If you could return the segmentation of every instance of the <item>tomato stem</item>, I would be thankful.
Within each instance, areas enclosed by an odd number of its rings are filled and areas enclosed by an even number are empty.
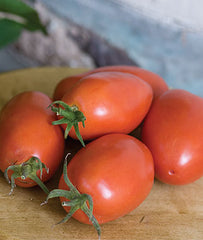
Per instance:
[[[36,182],[46,194],[49,194],[49,190],[48,189],[40,179],[41,178],[42,178],[42,172],[44,167],[48,174],[49,170],[44,163],[42,163],[40,159],[36,157],[31,157],[29,160],[20,164],[12,165],[7,168],[4,173],[4,175],[7,180],[11,185],[11,190],[9,194],[13,194],[12,193],[16,185],[15,183],[15,179],[19,178],[23,181],[27,180],[25,179],[28,178],[29,178]],[[12,170],[13,172],[11,176],[11,180],[9,180],[8,173],[9,170]],[[37,175],[37,171],[40,170],[40,178]]]
[[[55,189],[51,191],[48,195],[46,200],[45,203],[47,203],[49,199],[57,197],[63,197],[67,199],[67,201],[63,201],[62,204],[63,208],[65,206],[71,207],[67,215],[59,222],[57,224],[63,223],[69,220],[75,212],[79,209],[80,209],[87,215],[89,219],[92,223],[96,230],[100,240],[101,231],[100,226],[97,220],[93,215],[93,201],[91,196],[87,194],[81,194],[71,182],[68,177],[67,172],[67,158],[65,158],[63,170],[63,174],[64,180],[70,190]]]
[[[56,115],[61,117],[63,117],[58,120],[52,122],[53,125],[56,125],[67,124],[64,134],[64,138],[66,139],[72,127],[74,127],[75,131],[77,137],[81,143],[84,148],[85,146],[85,144],[81,135],[79,131],[79,127],[77,123],[82,122],[83,127],[85,127],[85,123],[84,122],[86,119],[84,115],[81,111],[79,111],[77,106],[73,105],[74,106],[70,106],[62,101],[55,101],[48,107],[51,107],[51,110],[56,113]],[[58,105],[57,107],[54,105]]]

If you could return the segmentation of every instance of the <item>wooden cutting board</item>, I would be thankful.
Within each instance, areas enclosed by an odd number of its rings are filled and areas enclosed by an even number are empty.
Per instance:
[[[112,239],[121,240],[201,240],[203,239],[203,177],[201,179],[191,184],[184,186],[171,186],[156,181],[151,192],[145,201],[136,209],[129,214],[119,219],[102,225],[101,228],[102,232],[101,239],[112,240]],[[38,186],[30,189],[16,188],[13,195],[9,196],[10,187],[4,178],[2,173],[0,173],[0,240],[44,240],[81,239],[97,239],[97,234],[93,227],[88,225],[82,224],[73,219],[66,223],[58,225],[54,225],[58,222],[65,216],[65,212],[61,206],[58,199],[51,199],[47,205],[39,205],[45,200],[46,196]],[[71,69],[64,67],[60,68],[41,68],[21,70],[0,74],[0,108],[13,96],[20,92],[27,90],[38,90],[52,96],[54,88],[59,81],[66,76],[84,72],[86,69]],[[51,190],[57,187],[58,180],[61,172],[60,168],[54,178],[47,183],[47,187]],[[76,141],[67,140],[67,150],[75,153],[80,147]]]

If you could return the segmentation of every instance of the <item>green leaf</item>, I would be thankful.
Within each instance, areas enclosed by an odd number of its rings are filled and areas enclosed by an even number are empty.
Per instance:
[[[0,48],[1,48],[6,45],[16,40],[19,36],[23,28],[23,24],[21,24],[12,20],[6,19],[0,19],[0,30],[1,34],[0,39]]]
[[[24,27],[30,31],[40,30],[45,34],[47,34],[46,29],[41,22],[38,15],[37,11],[30,7],[30,6],[19,0],[0,0],[0,11],[3,12],[13,14],[21,17],[25,19],[26,20],[25,23]]]

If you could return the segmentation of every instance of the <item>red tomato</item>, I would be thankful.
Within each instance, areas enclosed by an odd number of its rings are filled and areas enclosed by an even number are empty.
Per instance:
[[[82,74],[74,76],[71,76],[67,78],[62,80],[56,87],[54,95],[54,99],[57,100],[61,99],[64,94],[78,81],[82,78],[96,72],[120,72],[132,74],[138,77],[147,82],[151,86],[153,90],[154,98],[158,97],[160,95],[164,92],[168,90],[168,87],[166,83],[163,78],[162,79],[159,75],[145,69],[139,67],[133,66],[119,65],[115,65],[117,66],[112,66],[100,67],[95,69],[91,71],[86,72]]]
[[[91,74],[82,79],[67,92],[61,100],[71,106],[76,106],[77,109],[83,113],[86,118],[85,124],[85,128],[83,128],[82,124],[79,124],[79,130],[84,140],[90,140],[109,133],[129,133],[139,125],[149,110],[152,100],[153,95],[151,87],[145,82],[135,76],[118,72],[101,72],[99,73]],[[75,131],[72,127],[70,131],[70,136],[76,139]],[[67,124],[63,124],[63,127],[66,128]]]
[[[5,106],[2,110],[0,116],[0,168],[3,172],[10,166],[18,166],[23,163],[27,166],[22,170],[20,167],[21,175],[20,172],[15,180],[16,184],[23,187],[30,187],[36,185],[36,183],[28,177],[22,180],[21,176],[24,177],[29,173],[28,169],[30,165],[25,164],[30,158],[34,157],[41,160],[41,161],[49,170],[48,174],[43,168],[42,181],[46,181],[54,174],[60,163],[63,157],[64,151],[64,143],[63,134],[59,126],[53,126],[51,121],[55,120],[55,115],[51,110],[47,108],[51,103],[51,99],[43,93],[31,91],[32,92],[24,92],[13,97]],[[13,171],[9,170],[8,174],[10,178]],[[40,178],[40,171],[37,171],[38,178]],[[32,164],[36,164],[35,160]]]
[[[142,141],[148,146],[152,153],[155,164],[155,174],[158,179],[166,183],[178,185],[191,183],[199,178],[203,175],[203,102],[202,98],[183,90],[174,90],[176,89],[168,91],[162,95],[155,101],[144,122],[142,130]]]
[[[73,85],[77,82],[83,77],[87,75],[87,73],[83,73],[85,74],[81,74],[70,76],[61,80],[57,85],[54,92],[53,97],[54,100],[61,100],[64,95],[68,90],[72,88]]]
[[[148,70],[139,67],[133,66],[129,66],[121,65],[119,66],[111,66],[101,67],[94,70],[93,69],[92,73],[95,72],[105,71],[103,72],[112,71],[117,71],[125,73],[129,73],[134,75],[140,78],[146,82],[151,86],[153,90],[154,98],[155,98],[159,96],[163,93],[168,90],[168,87],[166,83],[163,78],[162,78],[158,75]]]
[[[93,202],[93,214],[99,223],[99,224],[114,220],[130,212],[143,202],[148,195],[153,185],[154,179],[154,168],[152,156],[149,150],[142,142],[131,136],[123,134],[110,134],[101,137],[87,144],[86,147],[79,150],[69,163],[67,169],[68,176],[73,185],[74,185],[82,195],[84,193],[92,196]],[[85,213],[81,210],[77,210],[73,215],[73,217],[83,223],[90,224],[89,220]],[[69,188],[64,181],[64,177],[62,174],[59,184],[59,189],[69,190]],[[68,200],[64,196],[59,199],[63,202]],[[67,212],[71,209],[68,207],[64,207]]]

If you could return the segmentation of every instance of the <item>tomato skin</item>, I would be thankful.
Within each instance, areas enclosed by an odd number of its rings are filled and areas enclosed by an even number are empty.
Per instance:
[[[190,183],[200,178],[203,174],[203,129],[202,125],[203,121],[203,99],[195,95],[184,90],[174,89],[168,91],[162,95],[155,101],[144,122],[142,130],[142,140],[148,147],[151,151],[155,162],[155,176],[161,181],[168,184],[181,185]]]
[[[54,99],[57,100],[61,99],[70,88],[78,81],[84,77],[85,77],[91,74],[99,72],[121,72],[131,74],[136,76],[140,78],[144,81],[146,82],[152,87],[153,91],[154,98],[156,98],[169,89],[164,79],[157,74],[145,69],[135,66],[120,65],[116,65],[114,66],[110,66],[100,67],[84,73],[79,75],[71,76],[65,79],[61,80],[57,86],[56,86],[54,94]]]
[[[123,134],[110,134],[101,137],[87,144],[85,148],[82,148],[71,160],[67,168],[68,176],[70,180],[80,193],[85,193],[91,195],[93,199],[93,214],[100,224],[103,223],[114,220],[130,212],[143,202],[149,193],[153,185],[154,177],[154,169],[152,156],[149,150],[142,142],[131,136]],[[80,210],[77,210],[73,216],[76,219],[83,223],[90,224],[88,217]],[[62,174],[59,184],[59,189],[69,189],[65,183]],[[68,200],[61,196],[60,201],[66,201]],[[69,207],[63,207],[68,213]]]
[[[117,72],[101,72],[99,73],[91,74],[79,81],[70,91],[66,93],[61,100],[71,106],[76,105],[81,112],[85,115],[86,119],[84,129],[80,123],[79,125],[79,130],[84,140],[90,140],[109,133],[129,133],[138,126],[145,116],[149,109],[151,104],[153,95],[151,87],[146,83],[140,79],[130,74],[125,74]],[[69,134],[71,137],[76,138],[74,129],[72,128]],[[63,128],[67,127],[64,123]]]
[[[55,115],[48,107],[52,102],[50,98],[41,92],[33,91],[21,93],[12,98],[3,108],[0,115],[0,153],[1,157],[0,164],[0,169],[4,172],[9,166],[25,162],[33,156],[38,157],[49,169],[49,174],[43,168],[42,181],[46,181],[52,177],[62,160],[64,152],[64,141],[63,134],[59,126],[53,126],[51,122],[55,120]],[[24,187],[30,187],[36,185],[34,181],[28,178],[24,180],[17,178],[15,181],[17,185]],[[40,172],[38,172],[36,176],[40,177]],[[9,170],[9,178],[12,172]]]
[[[87,75],[87,73],[83,73],[85,74],[81,74],[70,76],[61,80],[57,85],[55,88],[53,96],[54,101],[57,100],[61,100],[64,95],[68,90],[72,88],[73,85],[77,82],[83,77]]]
[[[117,71],[125,73],[129,73],[136,76],[140,78],[151,86],[153,90],[154,98],[156,98],[169,89],[166,83],[163,78],[162,78],[157,74],[145,69],[135,66],[115,65],[117,66],[107,66],[98,68],[92,71],[92,73],[103,71],[105,72],[112,71]]]

